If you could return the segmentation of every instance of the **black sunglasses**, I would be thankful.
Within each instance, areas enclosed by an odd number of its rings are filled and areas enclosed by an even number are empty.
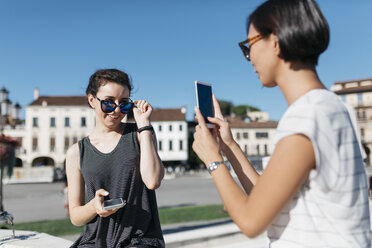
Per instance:
[[[104,113],[109,113],[114,112],[118,105],[114,102],[111,100],[102,100],[97,97],[98,96],[93,96],[99,101],[100,101],[101,109]],[[122,102],[119,104],[120,112],[124,114],[128,114],[132,109],[134,105],[133,101],[130,98],[128,102]]]

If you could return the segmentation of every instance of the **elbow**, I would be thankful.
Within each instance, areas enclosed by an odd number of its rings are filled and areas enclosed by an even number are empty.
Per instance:
[[[155,190],[159,188],[161,184],[161,181],[159,180],[152,180],[151,182],[147,182],[145,183],[146,187],[150,190]]]
[[[237,224],[242,233],[249,238],[255,238],[264,232],[265,230],[264,228],[260,227],[261,226],[253,223],[255,222],[250,222],[252,223],[243,223]]]
[[[79,227],[79,226],[83,226],[85,224],[81,222],[72,217],[70,217],[70,220],[73,225]]]
[[[78,226],[83,226],[87,223],[84,223],[77,213],[74,213],[74,211],[70,209],[69,214],[70,212],[70,221],[72,225],[80,227]]]
[[[154,190],[158,189],[161,185],[161,182],[164,177],[164,168],[162,168],[160,172],[156,175],[145,177],[143,177],[143,181],[146,186],[149,190]]]

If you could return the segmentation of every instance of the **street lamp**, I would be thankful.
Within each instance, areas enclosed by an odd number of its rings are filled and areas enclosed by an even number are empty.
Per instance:
[[[9,93],[4,86],[1,90],[0,88],[0,134],[3,134],[3,131],[4,127],[6,124],[7,117],[9,113],[9,107],[10,101],[8,98],[8,93]]]

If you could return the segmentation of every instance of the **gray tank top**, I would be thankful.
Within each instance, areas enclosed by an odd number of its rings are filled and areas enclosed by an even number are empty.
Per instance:
[[[139,165],[140,155],[136,124],[132,123],[127,123],[123,133],[117,145],[111,153],[102,153],[91,144],[88,137],[86,137],[79,141],[81,172],[85,182],[85,200],[88,202],[93,199],[97,190],[102,188],[109,192],[108,198],[112,199],[120,197],[127,201],[126,205],[115,213],[107,217],[103,218],[97,215],[93,220],[86,224],[82,236],[70,247],[110,247],[114,248],[141,245],[152,247],[165,247],[159,220],[155,191],[149,190],[144,184],[141,178]]]

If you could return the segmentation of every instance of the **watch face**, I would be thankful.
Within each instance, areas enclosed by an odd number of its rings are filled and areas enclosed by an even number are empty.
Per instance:
[[[211,172],[215,170],[220,166],[218,165],[223,164],[223,162],[219,161],[215,162],[214,162],[209,165],[208,170],[211,175]]]

